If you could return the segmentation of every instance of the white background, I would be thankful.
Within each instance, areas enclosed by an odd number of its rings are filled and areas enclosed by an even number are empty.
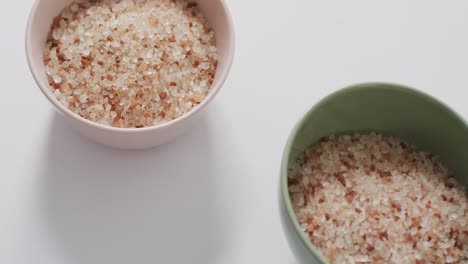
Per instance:
[[[1,46],[0,55],[1,98],[0,109],[0,264],[119,264],[190,263],[213,264],[265,263],[294,264],[295,260],[289,250],[280,226],[277,202],[278,173],[283,145],[293,125],[307,108],[332,91],[352,83],[367,81],[386,81],[402,83],[422,89],[450,105],[464,117],[468,119],[468,1],[391,1],[233,0],[229,1],[237,32],[237,47],[235,61],[227,82],[197,126],[174,142],[153,150],[138,152],[117,151],[94,144],[72,131],[58,116],[32,80],[24,54],[24,32],[26,20],[33,0],[2,1],[0,12]]]

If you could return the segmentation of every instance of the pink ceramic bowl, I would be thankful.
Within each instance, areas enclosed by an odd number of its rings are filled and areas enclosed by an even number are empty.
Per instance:
[[[106,126],[87,120],[74,113],[60,103],[51,92],[47,79],[43,59],[43,51],[53,18],[59,14],[73,0],[36,0],[30,15],[26,30],[26,50],[29,66],[36,83],[47,98],[65,117],[69,123],[84,135],[98,143],[113,147],[125,149],[141,149],[153,147],[170,141],[185,131],[196,122],[202,111],[220,90],[229,72],[233,60],[235,43],[233,23],[227,6],[224,0],[196,0],[201,10],[214,29],[216,38],[216,45],[218,49],[218,67],[211,90],[207,96],[200,104],[184,115],[172,121],[156,126],[144,128],[118,128]]]

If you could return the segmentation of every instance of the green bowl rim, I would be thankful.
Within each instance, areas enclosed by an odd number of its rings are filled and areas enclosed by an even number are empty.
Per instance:
[[[295,125],[288,138],[283,152],[281,164],[281,194],[283,203],[286,207],[287,214],[290,222],[293,226],[296,234],[300,239],[303,245],[312,255],[316,256],[321,264],[327,264],[317,248],[312,244],[306,235],[301,229],[291,205],[287,182],[288,168],[288,163],[292,148],[292,144],[297,135],[299,129],[313,112],[319,107],[333,99],[336,96],[350,91],[357,90],[374,86],[384,86],[382,87],[376,87],[372,89],[395,89],[410,94],[415,95],[436,105],[456,120],[465,125],[468,134],[468,124],[465,119],[445,103],[426,93],[414,88],[404,85],[386,82],[367,82],[350,85],[333,92],[322,99],[308,110]]]

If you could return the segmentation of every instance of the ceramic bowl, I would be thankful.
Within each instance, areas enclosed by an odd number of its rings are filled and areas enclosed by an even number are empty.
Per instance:
[[[55,97],[50,90],[45,71],[45,66],[43,62],[43,52],[53,19],[73,0],[36,0],[32,8],[27,25],[25,39],[27,57],[30,69],[37,84],[47,98],[72,126],[84,135],[96,142],[113,147],[127,149],[140,149],[153,147],[169,141],[190,128],[196,121],[202,111],[212,100],[221,88],[228,74],[233,60],[235,43],[232,19],[227,6],[224,0],[196,0],[201,10],[214,29],[216,38],[216,45],[218,49],[218,65],[211,91],[203,101],[189,112],[174,120],[160,125],[144,128],[118,128],[102,125],[85,119],[74,113],[60,103]]]
[[[293,211],[287,187],[287,173],[300,154],[309,146],[319,142],[321,137],[333,134],[375,131],[400,137],[414,144],[419,148],[439,155],[444,163],[454,171],[460,183],[466,186],[468,182],[468,125],[463,119],[447,106],[430,96],[412,88],[394,84],[378,83],[367,83],[347,87],[328,96],[311,108],[297,124],[290,135],[283,153],[280,177],[280,205],[282,222],[290,247],[301,263],[326,263],[301,229]]]

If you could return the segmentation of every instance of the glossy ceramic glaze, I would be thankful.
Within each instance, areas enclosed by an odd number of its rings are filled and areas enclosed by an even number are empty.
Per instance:
[[[398,136],[414,144],[419,148],[439,155],[446,165],[454,171],[459,181],[466,186],[468,182],[468,125],[463,119],[447,106],[432,97],[414,89],[395,84],[377,83],[368,83],[351,86],[338,91],[325,98],[307,112],[292,131],[283,153],[280,182],[280,204],[282,223],[291,248],[301,263],[325,263],[307,237],[300,229],[291,205],[287,188],[287,176],[288,170],[302,152],[309,146],[318,142],[322,136],[346,133],[355,131],[362,132],[377,131],[385,134]]]
[[[171,140],[190,128],[205,107],[220,90],[229,72],[233,59],[235,42],[233,25],[230,13],[224,0],[196,0],[201,10],[214,29],[216,38],[216,45],[218,49],[218,66],[214,81],[210,92],[202,102],[188,113],[172,121],[156,126],[138,129],[132,128],[115,128],[102,125],[89,121],[75,114],[59,103],[50,90],[48,84],[43,61],[43,51],[53,18],[59,14],[63,8],[72,2],[72,0],[36,0],[30,15],[27,26],[25,39],[27,57],[30,69],[37,84],[49,101],[63,114],[70,124],[84,135],[95,141],[109,146],[126,149],[137,149],[153,147]]]

